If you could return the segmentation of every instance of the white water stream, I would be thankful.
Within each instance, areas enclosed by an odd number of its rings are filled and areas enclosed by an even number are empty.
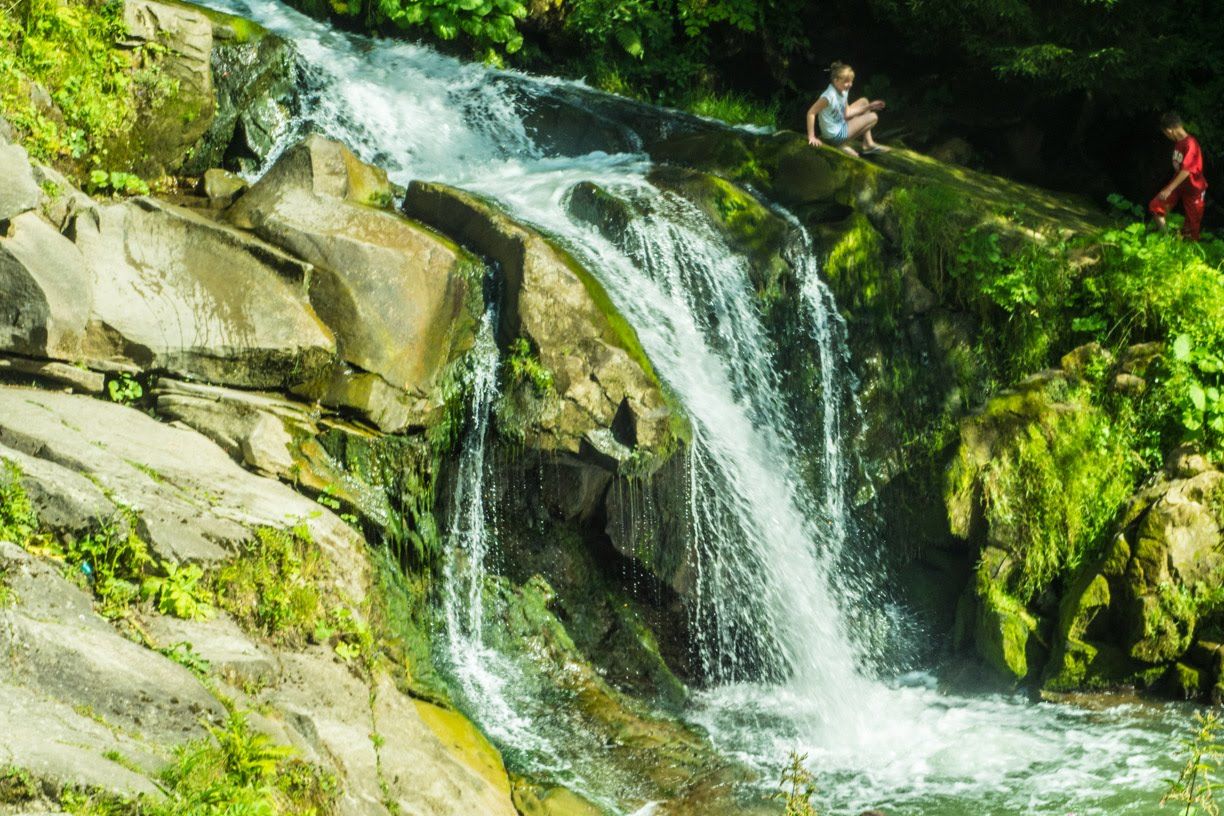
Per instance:
[[[823,373],[823,483],[821,495],[811,496],[801,478],[785,402],[743,259],[736,256],[694,206],[648,182],[650,160],[637,152],[552,155],[535,141],[522,115],[534,96],[567,83],[500,72],[455,61],[423,47],[344,35],[268,0],[213,0],[209,5],[256,20],[296,43],[314,85],[300,123],[337,138],[405,184],[412,179],[436,180],[482,193],[563,242],[599,277],[693,423],[689,519],[699,577],[691,611],[703,667],[718,682],[699,696],[688,716],[707,727],[718,746],[754,765],[773,769],[794,748],[808,753],[830,813],[848,813],[873,805],[894,814],[1145,814],[1158,812],[1171,734],[1186,718],[1176,707],[1116,706],[1099,710],[1032,704],[1017,699],[947,697],[918,674],[885,682],[873,678],[848,628],[847,605],[876,603],[836,568],[844,550],[853,548],[844,449],[846,369],[836,310],[806,252],[794,257]],[[474,400],[448,532],[455,557],[447,564],[445,610],[453,671],[482,726],[500,743],[554,769],[571,764],[539,718],[547,716],[514,692],[515,669],[481,641],[481,596],[486,554],[496,546],[496,532],[484,511],[484,439],[496,387],[496,349],[486,325],[471,382]],[[568,214],[568,192],[583,180],[597,184],[641,211],[622,235],[607,237]]]

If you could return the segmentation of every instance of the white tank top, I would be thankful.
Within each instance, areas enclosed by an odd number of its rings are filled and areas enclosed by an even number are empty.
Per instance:
[[[839,138],[843,135],[846,124],[847,93],[839,92],[831,83],[819,98],[827,100],[828,104],[819,114],[820,130],[823,138]]]

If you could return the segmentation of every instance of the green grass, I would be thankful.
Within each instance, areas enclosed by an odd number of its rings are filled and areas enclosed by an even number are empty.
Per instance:
[[[679,107],[697,115],[715,119],[734,125],[742,124],[776,128],[780,109],[779,103],[775,101],[766,103],[741,94],[733,93],[718,94],[711,91],[692,95],[681,100]]]

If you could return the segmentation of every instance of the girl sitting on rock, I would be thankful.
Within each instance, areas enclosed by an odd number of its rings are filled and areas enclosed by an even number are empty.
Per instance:
[[[848,105],[848,93],[853,83],[855,75],[851,66],[841,62],[833,62],[829,69],[830,84],[808,111],[806,118],[808,142],[813,146],[822,146],[822,140],[816,136],[815,126],[818,119],[822,138],[852,156],[859,155],[847,142],[861,136],[863,155],[889,151],[888,147],[876,143],[872,137],[871,130],[878,121],[877,111],[884,109],[885,103],[881,100],[870,101],[864,97]]]

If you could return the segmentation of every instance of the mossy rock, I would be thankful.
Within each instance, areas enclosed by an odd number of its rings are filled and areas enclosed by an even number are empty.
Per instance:
[[[661,167],[652,172],[650,179],[656,186],[682,196],[696,205],[715,227],[733,250],[747,258],[754,286],[759,296],[767,299],[781,297],[788,287],[790,268],[783,256],[792,228],[783,218],[772,212],[745,189],[718,176],[670,167]]]
[[[1042,648],[1036,636],[1039,622],[1020,601],[1010,596],[1005,588],[1011,568],[1006,552],[990,547],[981,557],[975,579],[977,606],[974,640],[978,656],[1000,677],[1015,683],[1022,682],[1039,666]]]
[[[424,723],[458,760],[463,765],[474,770],[496,790],[507,795],[511,794],[511,786],[500,753],[470,720],[457,711],[416,698],[413,702],[419,715]]]
[[[1206,679],[1203,672],[1199,669],[1182,662],[1176,662],[1169,669],[1163,680],[1163,684],[1169,694],[1179,699],[1191,700],[1200,698],[1206,689]]]
[[[525,778],[519,777],[513,780],[512,794],[514,805],[522,816],[607,816],[605,811],[572,791],[564,787],[550,787],[535,785]]]
[[[1109,689],[1127,685],[1150,686],[1165,673],[1165,666],[1152,667],[1133,660],[1120,648],[1110,643],[1068,640],[1061,648],[1056,658],[1050,661],[1042,687],[1044,691],[1059,693],[1093,689]]]
[[[600,795],[631,798],[621,805],[642,800],[682,801],[704,789],[703,784],[716,777],[724,782],[708,800],[706,814],[740,814],[734,798],[734,782],[746,782],[752,777],[745,769],[719,758],[705,736],[677,720],[654,714],[632,699],[614,690],[590,665],[552,609],[558,600],[551,586],[541,576],[535,576],[517,587],[500,578],[489,582],[486,589],[486,632],[500,652],[516,658],[526,671],[541,678],[543,687],[562,693],[577,734],[586,734],[601,744],[599,762],[611,779],[622,779],[621,788]]]
[[[896,330],[898,321],[898,304],[904,300],[904,280],[898,267],[885,263],[885,240],[864,214],[855,212],[839,223],[822,226],[818,233],[818,242],[823,251],[822,273],[836,295],[841,308],[858,322],[869,322],[873,331]]]

